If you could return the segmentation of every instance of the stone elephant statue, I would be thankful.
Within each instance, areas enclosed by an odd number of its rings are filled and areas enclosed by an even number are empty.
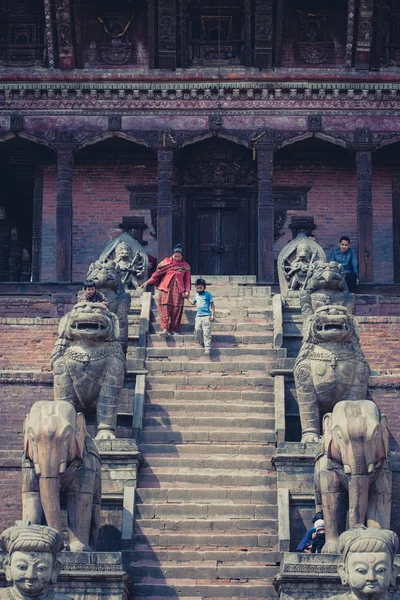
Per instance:
[[[97,416],[97,439],[115,439],[115,433],[119,400],[123,388],[125,372],[125,356],[119,341],[119,326],[117,316],[100,303],[79,303],[61,319],[59,327],[59,337],[52,352],[51,365],[54,375],[54,397],[56,401],[63,400],[70,402],[79,410],[85,411],[96,406]]]
[[[352,528],[359,524],[372,528],[390,529],[391,493],[391,473],[388,449],[388,424],[386,416],[380,414],[376,405],[370,400],[358,400],[356,401],[342,401],[335,405],[332,413],[326,414],[323,420],[323,434],[321,447],[315,461],[315,483],[316,511],[323,510],[326,541],[323,552],[336,552],[339,535],[345,531],[348,512],[348,527]]]
[[[70,550],[75,552],[89,551],[95,547],[100,521],[101,491],[101,465],[99,455],[94,443],[86,431],[84,416],[76,411],[70,402],[37,401],[31,408],[30,413],[26,417],[24,427],[24,454],[22,468],[22,491],[23,519],[36,524],[43,524],[43,516],[47,525],[61,532],[62,524],[61,501],[65,501],[67,510]]]

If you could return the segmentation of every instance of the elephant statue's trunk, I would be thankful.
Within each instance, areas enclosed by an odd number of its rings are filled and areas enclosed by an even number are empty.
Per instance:
[[[62,524],[60,500],[60,481],[59,477],[43,477],[41,476],[39,480],[40,494],[41,501],[46,520],[48,526],[53,528],[61,532],[62,530]]]
[[[359,524],[365,525],[366,516],[368,505],[369,490],[370,484],[369,477],[364,475],[354,475],[349,477],[349,528],[352,528]]]

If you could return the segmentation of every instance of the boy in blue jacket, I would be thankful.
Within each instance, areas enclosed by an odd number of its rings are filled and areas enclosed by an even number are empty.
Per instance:
[[[187,299],[191,305],[196,305],[197,309],[195,323],[195,334],[200,345],[204,347],[204,354],[209,356],[211,352],[211,323],[215,318],[215,306],[212,295],[206,291],[206,283],[204,279],[200,278],[195,281],[196,296],[191,300],[188,296]]]

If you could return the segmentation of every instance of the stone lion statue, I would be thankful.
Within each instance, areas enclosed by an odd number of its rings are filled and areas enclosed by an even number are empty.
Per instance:
[[[130,294],[126,292],[122,284],[119,270],[113,260],[106,260],[104,261],[98,260],[91,264],[86,275],[86,280],[93,280],[96,284],[96,288],[103,293],[108,302],[110,311],[116,314],[118,318],[120,333],[119,340],[123,348],[124,352],[126,352],[128,340],[128,315],[131,303],[131,298]]]
[[[63,400],[71,402],[75,408],[84,412],[92,407],[96,407],[97,415],[97,439],[114,439],[115,433],[118,405],[124,381],[125,367],[125,356],[119,342],[119,326],[117,316],[111,312],[102,303],[79,303],[61,319],[59,327],[59,337],[52,352],[51,365],[54,375],[54,400]]]
[[[317,308],[332,304],[345,306],[349,312],[353,312],[354,308],[354,295],[349,292],[345,278],[344,267],[335,261],[325,262],[318,260],[310,265],[310,269],[305,288],[300,294],[300,304],[303,318],[313,314]]]
[[[343,305],[332,305],[318,307],[314,314],[307,318],[303,330],[303,342],[294,367],[294,375],[302,429],[302,442],[318,442],[320,431],[320,416],[331,411],[337,402],[344,400],[357,400],[366,398],[369,375],[369,366],[360,348],[358,328],[355,319]]]

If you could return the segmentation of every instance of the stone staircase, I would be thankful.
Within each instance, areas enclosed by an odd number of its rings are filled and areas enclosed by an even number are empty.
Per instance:
[[[146,366],[148,370],[143,427],[140,443],[144,464],[139,473],[136,503],[134,546],[130,567],[137,599],[160,598],[276,598],[272,583],[280,556],[277,550],[277,501],[275,472],[271,465],[275,444],[273,381],[268,373],[282,350],[272,350],[272,308],[269,288],[255,286],[253,277],[211,279],[208,289],[214,297],[216,308],[211,357],[207,357],[193,339],[194,309],[186,303],[181,333],[165,341],[159,335],[156,304],[153,300],[151,329],[148,337]]]

